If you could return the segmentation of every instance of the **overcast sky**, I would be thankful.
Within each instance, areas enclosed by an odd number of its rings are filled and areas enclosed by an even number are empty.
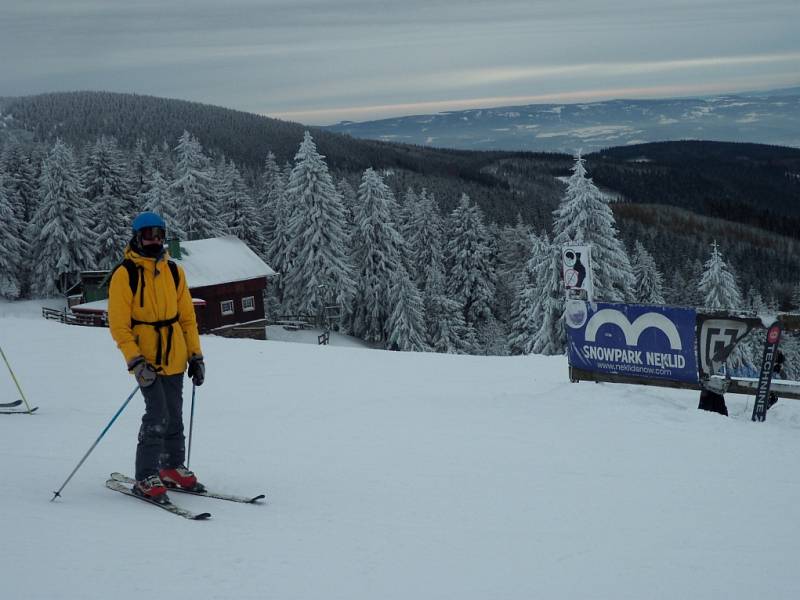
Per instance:
[[[139,93],[198,101],[313,124],[516,104],[695,95],[800,85],[800,0],[529,0],[525,1],[401,0],[0,0],[0,96],[24,95],[49,91],[102,90]]]

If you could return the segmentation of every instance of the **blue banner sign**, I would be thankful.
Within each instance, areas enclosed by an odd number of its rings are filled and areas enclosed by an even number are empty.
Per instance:
[[[695,341],[696,312],[692,309],[662,306],[608,303],[590,303],[579,300],[567,300],[564,317],[566,325],[569,364],[573,367],[589,371],[631,377],[697,383],[699,378],[696,360]]]

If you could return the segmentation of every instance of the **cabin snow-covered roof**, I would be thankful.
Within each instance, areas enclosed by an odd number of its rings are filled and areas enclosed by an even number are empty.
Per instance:
[[[180,242],[181,258],[172,258],[183,267],[189,287],[194,288],[275,276],[275,272],[242,241],[234,236]]]

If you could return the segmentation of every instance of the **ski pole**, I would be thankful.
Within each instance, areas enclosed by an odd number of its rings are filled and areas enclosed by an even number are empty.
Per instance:
[[[115,421],[123,411],[139,389],[139,386],[137,385],[122,405],[103,430],[99,436],[92,445],[59,489],[55,491],[51,502],[57,497],[61,497],[61,492],[85,461]]]
[[[0,355],[1,355],[21,396],[21,397],[24,402],[29,414],[31,414],[31,408],[17,379],[8,360],[1,347],[0,348]]]
[[[192,438],[193,422],[195,402],[195,396],[196,386],[193,382],[192,391],[192,395],[190,413],[190,421],[188,441],[187,450],[187,457],[186,464],[187,470],[190,466],[191,446]]]

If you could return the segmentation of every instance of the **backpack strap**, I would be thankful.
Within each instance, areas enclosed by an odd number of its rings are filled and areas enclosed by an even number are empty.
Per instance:
[[[173,278],[176,290],[178,289],[180,281],[180,276],[177,264],[173,260],[168,260],[167,262]]]

